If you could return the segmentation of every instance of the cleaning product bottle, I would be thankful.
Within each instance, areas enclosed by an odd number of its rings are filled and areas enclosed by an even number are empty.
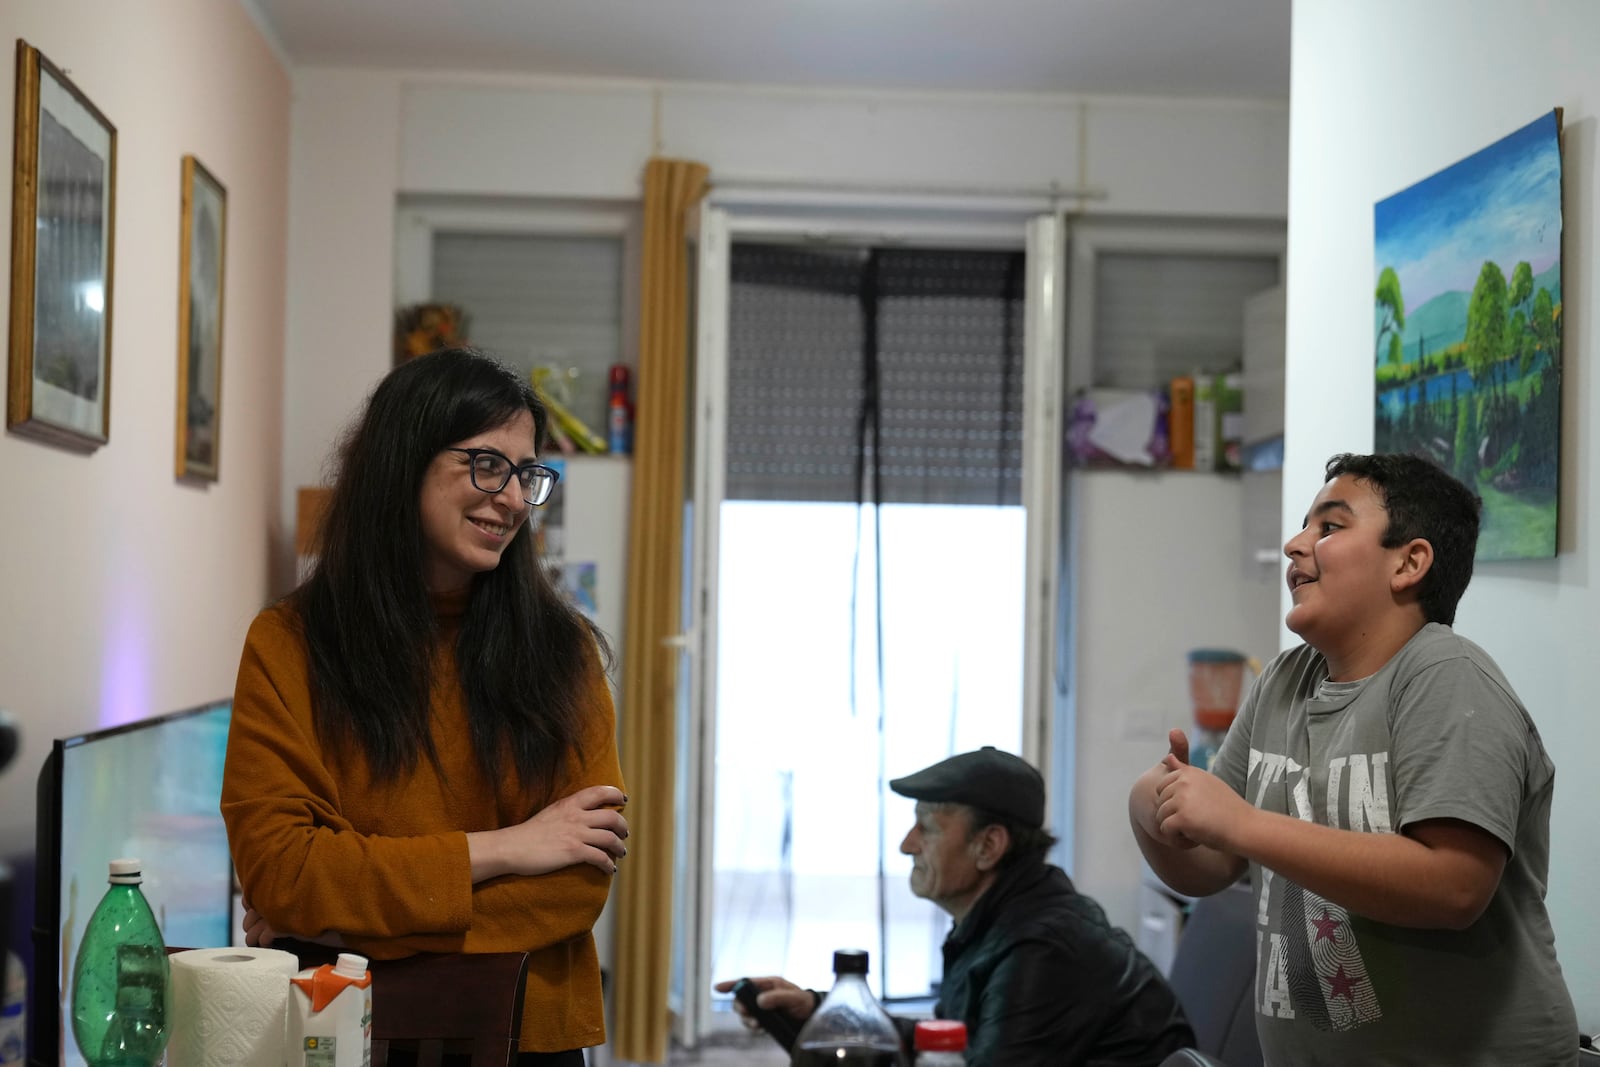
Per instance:
[[[88,921],[73,969],[71,1001],[72,1031],[88,1067],[155,1067],[160,1063],[168,1040],[167,1014],[170,968],[159,926],[141,890],[142,871],[139,859],[115,859],[110,862],[109,888]]]
[[[0,1001],[0,1067],[9,1067],[24,1063],[26,1023],[26,996],[27,982],[22,961],[10,950],[5,953],[3,997]]]
[[[633,407],[629,397],[629,367],[620,363],[612,366],[609,372],[610,393],[608,405],[608,449],[612,454],[630,454],[632,446]]]
[[[352,953],[339,953],[336,963],[301,971],[291,982],[288,1030],[288,1067],[367,1067],[371,1059],[372,980],[365,957]]]

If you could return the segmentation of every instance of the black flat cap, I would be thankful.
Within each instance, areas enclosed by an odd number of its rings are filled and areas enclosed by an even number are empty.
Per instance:
[[[979,750],[956,755],[910,775],[891,780],[889,786],[896,793],[917,800],[944,803],[957,803],[983,809],[1029,828],[1042,828],[1044,820],[1045,792],[1042,776],[1035,768],[1019,757],[986,745]]]

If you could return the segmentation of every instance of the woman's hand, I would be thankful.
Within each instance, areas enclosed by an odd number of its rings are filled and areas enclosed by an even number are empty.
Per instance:
[[[252,947],[270,947],[277,938],[285,936],[274,930],[263,916],[258,912],[245,900],[241,899],[245,913],[241,924],[246,936],[246,945]],[[326,931],[313,937],[295,937],[299,941],[319,944],[335,948],[344,948],[342,937],[336,932]]]
[[[627,824],[619,809],[628,802],[625,794],[613,785],[590,786],[549,805],[521,824],[467,835],[474,884],[504,874],[541,875],[580,863],[592,864],[608,874],[615,874],[618,862],[626,853]]]
[[[242,901],[244,908],[244,915],[241,925],[244,932],[247,946],[254,947],[270,947],[278,935],[261,915],[251,907],[247,901]]]

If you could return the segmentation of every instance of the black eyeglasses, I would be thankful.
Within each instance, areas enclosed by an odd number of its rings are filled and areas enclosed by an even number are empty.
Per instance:
[[[558,470],[532,461],[518,466],[502,453],[491,449],[449,447],[445,450],[463,454],[468,457],[470,478],[475,488],[489,494],[497,494],[503,490],[514,474],[519,480],[526,503],[537,506],[546,503],[560,477]]]

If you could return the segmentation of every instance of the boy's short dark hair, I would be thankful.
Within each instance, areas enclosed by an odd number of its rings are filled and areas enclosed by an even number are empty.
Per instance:
[[[1451,625],[1458,603],[1471,579],[1480,523],[1481,499],[1468,487],[1427,458],[1398,453],[1363,455],[1345,453],[1331,457],[1326,464],[1325,482],[1346,475],[1371,486],[1381,498],[1389,518],[1382,545],[1387,548],[1398,547],[1418,537],[1429,542],[1433,550],[1433,564],[1419,586],[1420,603],[1427,621]]]

